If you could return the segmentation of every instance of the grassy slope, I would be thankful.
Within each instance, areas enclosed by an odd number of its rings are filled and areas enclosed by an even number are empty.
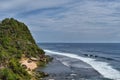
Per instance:
[[[31,35],[29,30],[25,24],[16,20],[12,18],[7,18],[3,20],[0,24],[0,79],[5,80],[30,80],[31,78],[31,74],[30,76],[24,68],[23,68],[19,62],[19,61],[21,58],[23,54],[27,57],[29,58],[30,57],[40,57],[45,58],[44,53],[44,51],[37,46],[32,36]]]

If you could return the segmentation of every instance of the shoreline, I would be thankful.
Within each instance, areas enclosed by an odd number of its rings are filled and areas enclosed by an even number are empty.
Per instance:
[[[40,61],[35,58],[33,59],[35,60],[31,60],[31,58],[22,57],[20,61],[21,65],[25,65],[26,67],[27,72],[32,76],[35,76],[36,73],[33,72],[43,72],[43,73],[48,75],[39,79],[46,80],[72,80],[70,79],[77,80],[81,79],[88,80],[92,80],[96,79],[99,80],[103,79],[107,80],[111,80],[112,79],[103,78],[103,76],[91,66],[90,65],[86,63],[81,60],[78,61],[80,62],[76,64],[80,64],[80,67],[76,67],[72,65],[70,66],[67,64],[61,61],[59,58],[64,58],[62,59],[67,58],[59,55],[49,55],[54,58],[53,59],[53,60],[47,64],[45,65],[47,66],[41,67],[37,64]],[[73,62],[76,61],[74,58]]]
[[[82,67],[80,62],[81,62],[81,61],[91,66],[92,69],[101,75],[102,75],[102,78],[103,76],[105,80],[115,80],[113,79],[118,80],[120,79],[119,73],[120,75],[119,71],[113,68],[112,67],[108,62],[100,61],[96,59],[87,57],[83,57],[76,54],[69,53],[63,52],[58,52],[50,50],[45,50],[45,52],[51,55],[59,56],[63,56],[59,58],[58,56],[58,58],[61,62],[67,66],[79,67],[77,68],[81,69],[79,68],[83,67],[83,69],[86,69],[84,67],[87,67],[83,65],[83,66]],[[72,61],[76,59],[78,61]]]
[[[46,58],[42,59],[41,57],[41,59],[33,57],[27,58],[29,57],[25,57],[25,55],[23,55],[20,60],[19,63],[20,63],[23,68],[24,66],[24,68],[28,73],[28,74],[32,76],[32,80],[36,80],[40,79],[40,80],[45,77],[48,76],[48,73],[47,73],[40,71],[38,71],[35,69],[44,67],[50,62],[51,62],[52,59],[53,58],[47,55],[43,56]]]
[[[46,67],[42,68],[38,68],[37,71],[42,71],[49,74],[49,76],[42,79],[43,80],[71,80],[72,79],[74,80],[85,79],[83,80],[88,79],[94,79],[101,80],[101,78],[103,78],[97,71],[92,68],[81,68],[69,67],[63,64],[53,56],[51,57],[54,57],[53,61],[49,63]],[[82,62],[81,63],[82,65]]]

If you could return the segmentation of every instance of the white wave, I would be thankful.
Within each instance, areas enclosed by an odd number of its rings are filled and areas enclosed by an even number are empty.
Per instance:
[[[70,65],[68,63],[64,62],[61,63],[64,64],[64,65],[69,67]]]
[[[61,61],[61,59],[59,58],[56,59],[62,62],[62,64],[63,64],[68,67],[71,65],[65,62],[67,61]]]
[[[64,56],[77,59],[82,60],[84,62],[88,63],[90,65],[104,77],[107,78],[116,80],[120,80],[120,72],[117,70],[113,68],[111,68],[113,67],[109,65],[109,63],[98,61],[94,60],[96,59],[82,57],[75,54],[67,53],[62,53],[49,50],[44,50],[46,53],[51,54]]]

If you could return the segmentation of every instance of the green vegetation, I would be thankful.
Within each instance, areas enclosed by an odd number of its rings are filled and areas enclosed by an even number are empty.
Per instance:
[[[23,54],[28,58],[33,57],[38,57],[42,59],[42,63],[47,63],[44,60],[48,60],[46,56],[45,58],[45,52],[37,46],[29,30],[25,24],[16,20],[12,18],[8,18],[4,19],[4,20],[0,22],[0,80],[29,80],[31,79],[31,75],[23,68],[19,62]]]

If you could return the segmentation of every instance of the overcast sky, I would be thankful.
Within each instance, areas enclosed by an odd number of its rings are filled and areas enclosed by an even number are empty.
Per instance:
[[[120,42],[120,0],[0,0],[0,20],[1,20],[8,17],[12,17],[21,21],[28,25],[31,32],[33,36],[37,42],[81,42],[79,43],[86,42],[109,42]]]

